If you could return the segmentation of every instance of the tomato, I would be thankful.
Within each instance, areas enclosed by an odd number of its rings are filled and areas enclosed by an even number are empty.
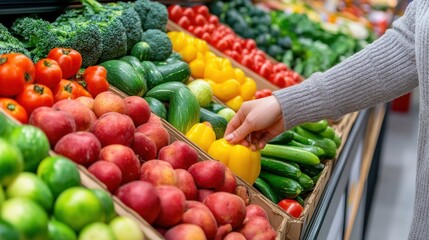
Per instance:
[[[274,64],[273,68],[273,72],[278,73],[276,72],[288,71],[289,68],[288,68],[286,64],[282,63],[277,63],[275,64]]]
[[[256,54],[253,58],[253,68],[251,68],[257,72],[259,72],[261,67],[265,61],[261,56]]]
[[[27,84],[22,92],[17,95],[16,100],[21,106],[23,106],[29,116],[33,111],[33,110],[39,107],[44,106],[51,107],[53,104],[53,95],[51,90],[47,87],[41,84]]]
[[[191,23],[188,17],[184,16],[183,16],[177,21],[178,25],[179,25],[184,28],[187,29],[190,25]]]
[[[169,18],[174,21],[177,22],[183,14],[183,10],[181,6],[173,4],[168,7]]]
[[[301,214],[303,211],[303,206],[297,201],[293,199],[282,199],[278,204],[281,208],[285,210],[287,213],[296,218],[298,218]]]
[[[255,40],[251,39],[246,39],[245,42],[245,48],[249,50],[252,50],[256,48],[256,44]]]
[[[35,65],[35,82],[41,84],[45,85],[51,89],[55,88],[62,78],[62,71],[60,66],[55,60],[47,58],[38,61]]]
[[[271,62],[268,61],[270,60],[266,60],[261,66],[259,70],[259,74],[265,78],[267,78],[268,79],[272,73],[273,72],[273,68]]]
[[[194,19],[195,17],[195,11],[191,8],[185,8],[183,12],[183,16],[185,16],[190,20]]]
[[[62,77],[67,79],[72,77],[76,75],[76,74],[79,70],[82,64],[82,58],[81,54],[77,51],[73,49],[69,48],[54,48],[49,52],[47,57],[54,60],[58,63],[61,68],[62,72]]]
[[[207,21],[203,15],[199,14],[197,14],[193,20],[196,25],[199,26],[205,26],[203,25],[207,24]]]
[[[198,5],[193,7],[192,7],[195,13],[204,16],[204,18],[206,18],[210,16],[208,7],[204,5]]]
[[[217,16],[213,15],[211,15],[210,17],[209,15],[208,22],[215,25],[216,27],[219,23],[219,20]]]
[[[286,87],[287,84],[285,80],[285,76],[284,73],[280,72],[281,73],[276,73],[272,75],[271,76],[269,80],[274,84],[281,88]]]
[[[62,79],[55,89],[54,92],[54,98],[55,102],[65,99],[74,99],[78,97],[80,93],[80,91],[75,82],[70,80]]]
[[[109,84],[106,77],[107,77],[107,71],[104,67],[100,66],[92,66],[85,69],[85,70],[82,77],[86,85],[85,87],[93,97],[96,97],[99,93],[110,90],[109,89]]]
[[[205,32],[203,28],[204,27],[198,26],[196,26],[193,30],[193,32],[192,32],[196,37],[201,38],[202,38],[202,37]]]
[[[216,48],[221,51],[224,51],[229,48],[229,44],[227,40],[224,38],[223,38],[219,40],[215,45]]]
[[[213,24],[210,23],[205,25],[206,31],[206,32],[211,33],[216,29],[216,26]]]
[[[77,93],[76,98],[79,97],[83,96],[88,97],[92,97],[92,95],[88,92],[90,91],[86,90],[84,86],[77,82],[74,82],[77,89]]]
[[[235,52],[241,53],[242,51],[242,47],[240,43],[238,42],[234,42],[232,45],[232,50],[237,51]]]
[[[23,69],[25,76],[25,83],[30,84],[28,83],[33,83],[35,79],[35,67],[33,61],[25,55],[20,53],[10,53],[8,54],[7,54],[10,61],[15,65],[16,65],[22,69]]]
[[[10,115],[17,120],[24,124],[28,122],[28,116],[26,111],[19,103],[12,99],[8,98],[0,98],[0,108],[1,108]]]
[[[1,54],[0,57],[0,96],[11,97],[16,95],[23,90],[26,83],[33,83],[35,76],[35,70],[33,62],[26,56],[22,54],[17,53]]]
[[[253,68],[253,60],[251,55],[242,55],[241,59],[241,63],[247,67],[251,69]]]
[[[211,37],[210,33],[206,32],[201,36],[201,39],[205,40],[206,42],[211,43]]]

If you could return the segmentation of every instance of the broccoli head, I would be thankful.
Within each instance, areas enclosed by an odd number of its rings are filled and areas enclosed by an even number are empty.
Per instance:
[[[157,29],[150,29],[144,32],[143,32],[141,41],[143,41],[149,44],[150,46],[150,55],[149,60],[154,61],[163,61],[167,59],[170,55],[172,52],[172,45],[171,41],[165,32],[162,31]]]
[[[0,54],[11,53],[21,53],[31,58],[31,53],[30,55],[29,51],[22,46],[21,45],[9,42],[0,41]]]
[[[153,2],[149,0],[136,0],[134,4],[135,9],[139,15],[141,20],[143,30],[158,29],[165,32],[166,30],[166,26],[168,19],[168,12],[166,6],[158,2]]]

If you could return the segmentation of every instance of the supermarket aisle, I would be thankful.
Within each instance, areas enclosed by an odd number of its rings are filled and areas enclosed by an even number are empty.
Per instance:
[[[381,159],[379,177],[372,207],[371,215],[369,219],[366,240],[378,240],[382,239],[397,240],[406,240],[411,222],[414,197],[415,181],[416,159],[416,147],[418,115],[418,93],[416,90],[413,94],[412,107],[408,113],[401,113],[391,112],[388,119]]]

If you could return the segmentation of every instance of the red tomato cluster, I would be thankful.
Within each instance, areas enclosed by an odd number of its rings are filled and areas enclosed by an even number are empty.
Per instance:
[[[217,16],[210,14],[208,8],[204,5],[200,5],[188,8],[185,8],[178,5],[170,5],[168,9],[170,19],[196,36],[206,41],[220,51],[239,62],[281,88],[287,87],[302,82],[299,74],[293,71],[286,65],[282,63],[275,63],[267,57],[265,53],[256,47],[256,42],[252,39],[244,39],[235,34],[233,30],[224,24],[219,23]]]
[[[255,94],[255,98],[258,99],[270,96],[272,95],[272,91],[268,89],[263,89],[261,90],[257,90]]]
[[[18,120],[23,123],[27,123],[29,116],[35,108],[42,106],[51,107],[53,103],[63,99],[74,99],[81,96],[95,97],[98,93],[109,89],[109,85],[106,78],[106,71],[104,67],[98,66],[94,66],[87,68],[83,74],[78,74],[80,68],[82,63],[82,57],[76,50],[64,48],[54,48],[48,54],[47,58],[42,59],[34,63],[31,59],[24,55],[19,53],[10,53],[0,55],[0,107],[5,111]]]

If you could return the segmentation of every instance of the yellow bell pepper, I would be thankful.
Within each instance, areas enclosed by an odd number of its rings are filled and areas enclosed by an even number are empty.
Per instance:
[[[213,93],[216,97],[217,97],[222,101],[227,101],[234,98],[235,97],[240,95],[240,84],[237,80],[233,79],[230,79],[221,83],[216,83],[210,79],[209,82],[212,87]]]
[[[204,122],[202,123],[198,123],[193,125],[190,130],[186,133],[186,137],[206,152],[207,152],[212,143],[216,140],[216,136],[214,131],[210,123],[208,122]]]
[[[191,44],[188,43],[185,48],[184,48],[177,52],[182,56],[182,57],[184,61],[188,63],[195,59],[197,56],[197,50],[195,46]]]
[[[235,77],[235,73],[234,68],[233,68],[226,62],[225,62],[223,58],[216,57],[216,58],[206,59],[206,64],[204,72],[204,78],[213,80],[214,81],[218,83],[221,83],[229,79],[233,79]]]
[[[261,162],[260,160],[261,156],[259,151],[253,151],[249,148],[239,144],[235,145],[229,144],[223,137],[213,142],[210,147],[208,153],[211,157],[223,163],[232,170],[232,172],[247,182],[252,185],[258,176],[260,172],[261,168]]]
[[[244,82],[241,86],[240,90],[240,94],[244,102],[252,99],[255,95],[257,88],[257,86],[254,80],[250,78],[246,77]]]
[[[204,77],[204,73],[205,65],[204,56],[201,54],[203,53],[198,52],[197,55],[197,57],[189,63],[189,66],[191,71],[191,75],[195,78],[202,78]]]
[[[245,75],[244,71],[239,68],[235,68],[234,70],[235,74],[234,80],[235,79],[241,84],[243,84],[245,80]]]
[[[188,43],[186,38],[186,34],[182,32],[168,32],[167,34],[170,39],[172,43],[172,47],[174,51],[178,52],[186,47]]]
[[[227,101],[225,104],[236,112],[237,112],[243,103],[243,98],[241,96],[237,96]]]

